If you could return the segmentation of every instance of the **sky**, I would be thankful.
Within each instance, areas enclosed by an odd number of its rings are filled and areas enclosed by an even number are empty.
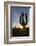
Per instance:
[[[24,14],[27,13],[29,17],[29,11],[31,15],[32,14],[31,10],[33,9],[29,10],[29,8],[21,7],[11,7],[11,11],[12,21],[12,28],[14,28],[17,24],[21,24],[19,22],[19,17],[20,17],[22,12],[24,12]]]

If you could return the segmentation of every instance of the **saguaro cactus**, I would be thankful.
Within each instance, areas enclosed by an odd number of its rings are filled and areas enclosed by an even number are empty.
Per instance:
[[[27,13],[24,14],[22,11],[20,18],[18,19],[21,21],[19,21],[22,26],[25,27],[25,25],[26,25],[28,21],[27,17]]]

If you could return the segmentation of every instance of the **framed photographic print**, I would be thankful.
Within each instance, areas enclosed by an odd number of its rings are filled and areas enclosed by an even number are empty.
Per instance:
[[[35,3],[31,3],[23,2],[6,2],[4,3],[4,7],[5,11],[4,9],[5,12],[4,17],[5,15],[4,19],[5,17],[5,26],[4,37],[5,35],[4,39],[5,43],[31,43],[35,42]]]

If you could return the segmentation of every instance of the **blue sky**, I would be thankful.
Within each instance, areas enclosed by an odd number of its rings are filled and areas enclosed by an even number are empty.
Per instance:
[[[11,11],[12,21],[12,28],[14,28],[17,24],[21,24],[19,22],[19,17],[20,17],[22,12],[27,13],[29,16],[29,8],[25,8],[21,7],[23,8],[17,7],[11,7]]]

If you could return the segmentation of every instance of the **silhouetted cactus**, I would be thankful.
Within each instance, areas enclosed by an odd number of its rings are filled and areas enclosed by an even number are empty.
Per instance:
[[[19,20],[21,21],[19,21],[22,26],[25,27],[25,25],[26,25],[28,21],[27,17],[27,13],[26,12],[24,16],[24,13],[22,12]],[[25,20],[24,18],[25,17]],[[26,21],[26,22],[25,23],[25,21]]]

